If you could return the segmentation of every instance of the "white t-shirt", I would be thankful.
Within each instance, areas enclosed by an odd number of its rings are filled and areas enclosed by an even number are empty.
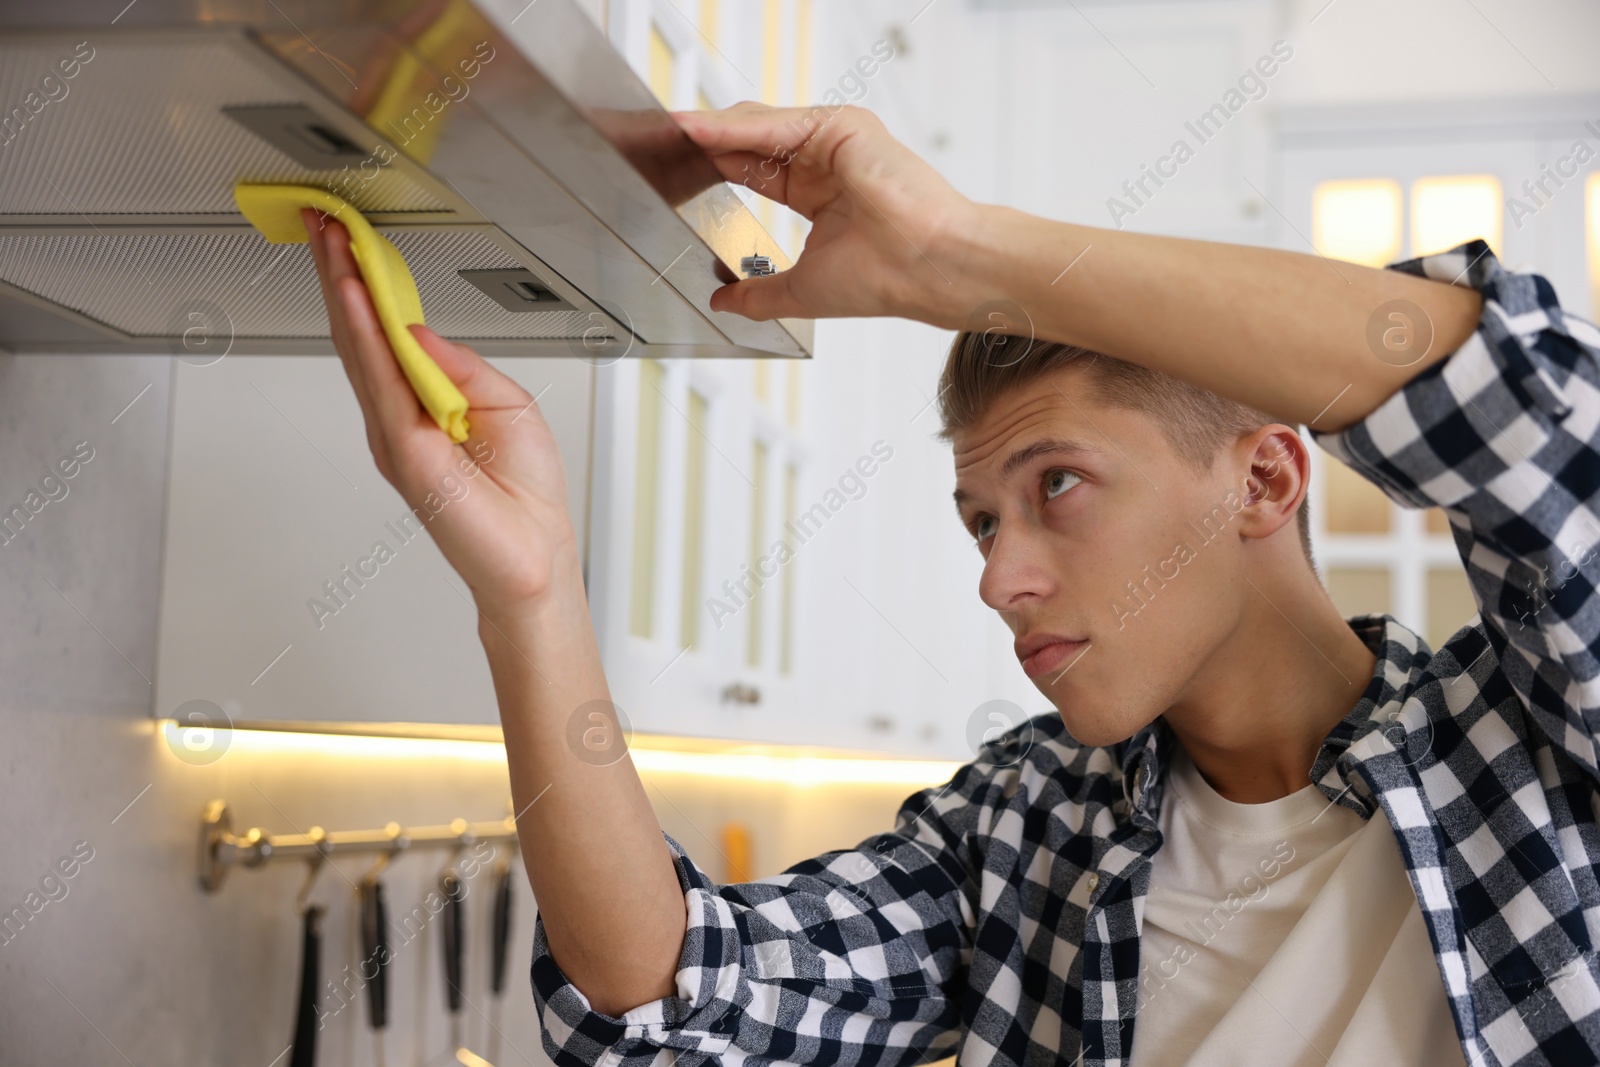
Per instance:
[[[1273,802],[1241,805],[1217,794],[1178,744],[1158,822],[1165,839],[1153,862],[1150,890],[1142,919],[1139,1000],[1130,1061],[1133,1067],[1255,1067],[1325,1067],[1420,1064],[1464,1067],[1464,1060],[1425,924],[1389,822],[1380,809],[1368,820],[1328,800],[1313,784]]]

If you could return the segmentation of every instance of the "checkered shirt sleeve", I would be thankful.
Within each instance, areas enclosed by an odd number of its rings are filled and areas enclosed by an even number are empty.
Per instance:
[[[560,1067],[756,1061],[888,1066],[927,1063],[952,1053],[960,1033],[960,997],[974,923],[965,842],[985,821],[996,765],[991,759],[963,765],[945,787],[920,791],[903,802],[895,830],[797,864],[780,874],[748,883],[717,885],[667,836],[687,907],[686,935],[676,974],[676,994],[635,1008],[619,1018],[595,1012],[550,955],[542,921],[536,925],[532,977],[546,1051]]]
[[[1478,239],[1443,253],[1396,264],[1389,268],[1477,289],[1485,299],[1478,329],[1455,353],[1420,374],[1360,422],[1337,433],[1312,431],[1314,439],[1404,507],[1445,509],[1493,650],[1533,721],[1550,740],[1592,772],[1598,772],[1595,739],[1600,723],[1600,599],[1596,595],[1600,529],[1600,333],[1593,324],[1564,311],[1545,277],[1503,270],[1486,243]]]

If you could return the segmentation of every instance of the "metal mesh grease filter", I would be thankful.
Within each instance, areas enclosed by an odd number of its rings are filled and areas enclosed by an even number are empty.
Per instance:
[[[237,180],[323,185],[343,171],[310,171],[221,112],[223,107],[314,103],[315,95],[251,43],[230,35],[183,41],[88,35],[93,54],[72,79],[64,79],[57,63],[74,58],[74,45],[65,35],[0,40],[0,186],[0,215],[217,214],[238,217],[231,189]],[[374,178],[338,190],[362,212],[446,211],[452,209],[391,166],[372,168]]]
[[[111,229],[60,234],[0,234],[0,279],[131,335],[166,338],[181,333],[185,310],[206,302],[223,311],[235,337],[327,338],[327,315],[308,245],[271,245],[253,229],[153,234],[124,233]],[[404,230],[378,227],[403,253],[416,281],[428,324],[441,334],[458,339],[560,339],[581,337],[595,322],[585,311],[510,312],[458,276],[457,270],[522,266],[481,231],[439,228]]]

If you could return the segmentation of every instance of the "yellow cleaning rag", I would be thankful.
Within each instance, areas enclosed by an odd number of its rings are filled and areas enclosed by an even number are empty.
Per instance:
[[[352,252],[399,365],[428,414],[457,443],[468,437],[467,399],[419,344],[406,326],[425,322],[415,282],[399,250],[368,223],[357,210],[335,194],[312,186],[238,183],[233,191],[240,211],[270,243],[309,243],[299,211],[307,206],[340,221],[349,232]]]

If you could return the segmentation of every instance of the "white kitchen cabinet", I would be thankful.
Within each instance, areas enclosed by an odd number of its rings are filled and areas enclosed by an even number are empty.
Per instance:
[[[599,368],[577,359],[500,359],[494,363],[534,393],[562,448],[574,524],[583,540],[592,613],[614,698],[637,730],[686,736],[866,749],[906,755],[961,755],[965,715],[988,695],[981,634],[999,623],[975,601],[977,558],[948,508],[949,450],[927,439],[934,418],[902,362],[936,360],[943,335],[910,323],[828,324],[823,361],[625,359]],[[156,698],[158,716],[186,718],[185,703],[207,701],[238,725],[337,724],[346,727],[493,726],[499,716],[469,593],[426,534],[404,524],[409,509],[372,464],[359,405],[334,357],[229,357],[204,368],[175,360]],[[732,594],[762,554],[774,559],[753,599]],[[464,477],[439,495],[446,509],[473,485]],[[781,539],[794,550],[785,564],[770,549]],[[951,600],[952,574],[965,574],[959,599]]]
[[[613,698],[638,730],[766,741],[799,741],[806,689],[800,671],[802,560],[789,557],[799,539],[787,531],[808,478],[808,451],[801,429],[800,376],[788,361],[663,361],[631,359],[597,369],[590,596]]]
[[[950,335],[912,322],[862,320],[819,323],[815,360],[626,361],[597,369],[590,596],[611,693],[636,731],[869,750],[898,755],[969,758],[968,720],[987,701],[1006,698],[1031,715],[1049,709],[1010,656],[1010,634],[976,594],[982,559],[959,523],[950,500],[954,477],[949,447],[933,438],[938,419],[928,399]],[[747,601],[738,587],[765,558],[767,578]]]
[[[206,367],[175,360],[155,710],[159,718],[172,717],[187,701],[210,701],[236,723],[497,724],[498,713],[470,595],[396,491],[379,476],[367,445],[362,413],[337,357],[227,357]],[[496,359],[494,364],[534,393],[560,444],[575,525],[584,536],[593,367],[579,359]],[[472,491],[472,478],[440,486],[441,512]]]
[[[814,360],[626,361],[598,369],[590,594],[612,694],[636,730],[871,750],[898,755],[969,757],[967,721],[986,700],[1010,699],[1034,713],[1048,709],[1015,664],[1006,627],[975,595],[982,560],[954,516],[950,448],[930,438],[938,423],[929,401],[950,335],[912,323],[870,320],[818,323]],[[814,103],[883,31],[872,16],[837,28],[838,49],[811,49],[813,27],[841,12],[802,0],[760,5],[675,6],[663,0],[612,0],[608,31],[613,42],[668,107],[702,108],[759,98],[775,104]],[[796,255],[807,224],[784,207],[746,196],[756,217]],[[747,604],[739,587],[765,557],[785,557]],[[892,111],[895,96],[884,73],[869,104]]]

